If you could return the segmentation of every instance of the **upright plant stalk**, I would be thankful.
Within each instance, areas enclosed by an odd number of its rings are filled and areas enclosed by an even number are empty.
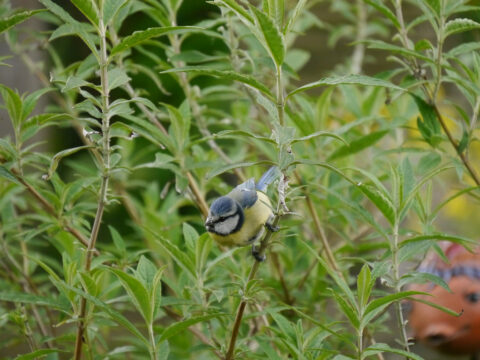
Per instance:
[[[236,341],[243,316],[245,308],[247,304],[247,300],[243,299],[238,306],[236,315],[234,323],[227,353],[224,360],[229,360],[233,359],[235,348]],[[258,251],[259,257],[263,256],[270,241],[273,233],[268,229],[264,238],[261,242]],[[259,261],[255,261],[251,269],[246,283],[248,284],[250,281],[254,279],[257,272],[259,268],[260,263]],[[280,216],[276,214],[273,224],[274,227],[278,225]]]
[[[94,250],[104,211],[105,206],[107,202],[107,193],[110,174],[110,138],[109,134],[110,128],[109,99],[108,76],[108,63],[106,37],[106,27],[103,21],[103,15],[100,15],[99,24],[100,46],[100,73],[102,108],[102,132],[103,136],[102,141],[102,178],[97,209],[86,253],[84,267],[85,273],[90,271]],[[75,345],[74,360],[80,360],[82,356],[82,350],[84,339],[84,334],[87,327],[86,314],[87,302],[86,298],[82,297],[80,305],[80,312]],[[104,13],[102,8],[100,14]]]
[[[230,360],[234,358],[235,347],[238,334],[247,302],[247,299],[243,299],[238,306],[236,315],[225,360]],[[280,126],[284,126],[284,111],[285,113],[284,104],[285,106],[284,92],[282,80],[282,70],[279,64],[276,68],[276,105],[278,110],[279,122]],[[269,229],[261,242],[258,251],[259,257],[263,257],[273,234]],[[260,265],[260,261],[255,261],[250,271],[246,284],[247,284],[254,279]],[[272,226],[273,228],[277,227],[280,217],[280,212],[284,199],[279,198],[277,206],[276,213]],[[282,174],[279,186],[286,183],[286,177]],[[284,151],[283,145],[280,145],[279,152]],[[280,194],[278,195],[282,196],[284,195]]]
[[[392,256],[393,278],[395,287],[395,291],[398,293],[401,292],[401,287],[399,283],[400,278],[398,257],[399,245],[399,225],[396,219],[393,229],[392,250]],[[401,307],[401,303],[397,301],[394,305],[395,307],[396,316],[400,326],[403,345],[405,351],[410,352],[407,333],[406,329],[406,325]]]
[[[437,52],[435,62],[437,75],[437,79],[435,81],[433,92],[424,85],[422,85],[422,89],[428,101],[432,106],[436,116],[451,145],[452,146],[467,170],[475,184],[480,187],[480,177],[471,164],[465,152],[463,151],[459,151],[459,145],[448,128],[444,119],[440,112],[437,102],[437,95],[441,83],[442,69],[441,63],[442,61],[442,53],[444,37],[443,32],[443,28],[445,24],[445,20],[443,14],[443,8],[442,6],[441,23],[439,24],[440,32],[437,37]],[[396,16],[400,25],[399,33],[402,44],[407,50],[412,50],[411,42],[409,41],[403,16],[402,5],[402,0],[395,0],[395,6]],[[414,73],[418,73],[419,67],[416,58],[407,58]],[[474,109],[475,114],[476,109]]]
[[[354,74],[360,74],[362,71],[363,62],[365,53],[365,44],[361,41],[365,40],[367,29],[367,9],[365,5],[364,0],[356,0],[357,20],[357,32],[355,41],[357,42],[354,48],[354,51],[352,57],[351,72]]]

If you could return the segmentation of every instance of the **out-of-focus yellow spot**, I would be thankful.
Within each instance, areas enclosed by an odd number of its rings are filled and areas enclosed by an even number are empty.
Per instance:
[[[472,211],[474,207],[468,200],[468,195],[463,194],[458,197],[450,201],[444,208],[444,214],[450,218],[457,220],[466,220],[466,216],[469,212],[469,208]],[[454,195],[457,191],[452,191],[445,197],[447,198]]]

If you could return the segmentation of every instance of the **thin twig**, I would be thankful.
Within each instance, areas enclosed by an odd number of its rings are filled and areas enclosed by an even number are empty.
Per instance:
[[[52,216],[57,217],[57,214],[55,209],[40,193],[13,169],[12,168],[11,172],[20,183],[25,186],[28,191],[37,199],[45,210]],[[67,223],[63,225],[63,228],[77,238],[84,246],[88,247],[89,242],[87,238],[76,229]],[[93,249],[94,253],[98,250]]]
[[[293,299],[291,295],[284,277],[284,272],[282,271],[280,263],[278,258],[278,254],[275,252],[271,252],[271,255],[272,263],[278,275],[280,283],[282,287],[284,294],[285,299],[285,303],[289,305],[292,305],[294,300]]]
[[[233,359],[234,352],[239,330],[247,302],[247,299],[243,298],[237,309],[235,320],[233,327],[228,349],[225,360],[229,360]],[[259,247],[258,252],[259,257],[262,257],[264,254],[273,234],[268,228],[266,234],[264,238],[261,242]],[[260,263],[259,261],[255,261],[250,271],[246,284],[253,280],[258,270]],[[281,216],[276,215],[273,222],[273,227],[277,227],[280,217]]]
[[[212,135],[207,126],[200,107],[195,97],[194,92],[191,86],[186,73],[183,72],[178,74],[180,84],[184,90],[185,96],[192,110],[192,116],[196,119],[198,128],[204,137],[208,138],[207,143],[213,151],[217,153],[227,164],[233,164],[233,162],[230,158],[218,145],[212,138],[211,140]],[[176,55],[181,53],[179,36],[176,34],[171,34],[169,38]],[[238,167],[232,170],[241,181],[247,180],[243,173]],[[174,61],[173,64],[177,69],[185,66],[184,61]],[[170,14],[172,26],[176,26],[176,21],[175,14]]]

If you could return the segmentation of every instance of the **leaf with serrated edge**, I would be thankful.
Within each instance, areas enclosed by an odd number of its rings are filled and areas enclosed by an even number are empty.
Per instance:
[[[262,35],[263,39],[259,39],[261,43],[265,46],[267,51],[278,68],[282,65],[285,58],[285,51],[286,51],[284,42],[283,35],[279,30],[271,18],[253,6],[250,6],[251,9],[255,15],[256,23]]]

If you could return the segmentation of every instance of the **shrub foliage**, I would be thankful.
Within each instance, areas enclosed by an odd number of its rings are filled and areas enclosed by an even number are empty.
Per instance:
[[[412,351],[401,302],[417,293],[407,289],[410,283],[429,281],[448,288],[442,279],[414,271],[427,251],[443,252],[436,242],[446,240],[472,246],[471,229],[450,223],[445,213],[460,198],[473,210],[478,204],[478,142],[477,120],[480,109],[480,58],[475,7],[465,0],[359,0],[355,1],[217,0],[207,2],[183,0],[40,0],[42,9],[17,9],[2,0],[0,30],[15,59],[24,62],[44,86],[26,94],[0,83],[0,93],[11,133],[0,138],[0,316],[2,356],[59,359],[143,358],[158,359],[377,359],[390,352],[411,359],[422,359]],[[259,247],[267,261],[258,264],[250,255],[250,248],[220,248],[202,226],[211,201],[245,179],[259,176],[271,165],[279,166],[281,176],[269,190],[280,232],[267,232]],[[318,61],[296,45],[296,39],[309,34],[316,47],[349,52],[332,70],[315,67],[315,79],[306,80],[301,69]],[[31,31],[31,16],[43,24],[45,31]],[[314,39],[319,30],[328,33],[328,44]],[[389,70],[366,75],[364,70],[379,66]],[[34,60],[31,51],[42,49],[44,60]],[[2,66],[17,66],[7,57],[2,57]]]

